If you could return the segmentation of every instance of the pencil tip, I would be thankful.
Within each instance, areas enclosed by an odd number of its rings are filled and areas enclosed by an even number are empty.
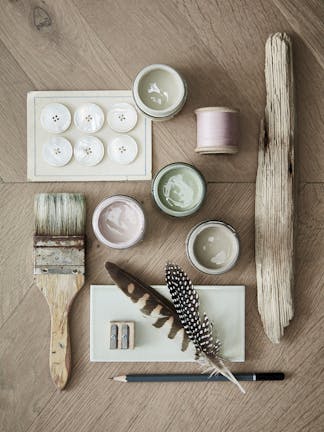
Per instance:
[[[123,376],[119,376],[113,377],[113,380],[116,381],[123,382],[127,382],[126,376],[125,375]]]

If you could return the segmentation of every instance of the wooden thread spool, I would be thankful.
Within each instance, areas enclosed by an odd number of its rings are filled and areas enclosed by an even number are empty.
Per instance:
[[[202,154],[217,154],[221,153],[226,154],[233,154],[238,152],[239,122],[239,111],[231,108],[223,107],[205,107],[194,110],[197,117],[197,145],[195,152]]]

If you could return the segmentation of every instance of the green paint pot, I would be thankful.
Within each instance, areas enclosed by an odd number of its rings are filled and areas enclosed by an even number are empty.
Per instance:
[[[161,169],[153,179],[152,188],[152,192],[153,198],[156,204],[161,211],[171,216],[178,217],[185,217],[196,213],[202,205],[206,195],[206,182],[201,172],[191,165],[179,162],[168,165]]]

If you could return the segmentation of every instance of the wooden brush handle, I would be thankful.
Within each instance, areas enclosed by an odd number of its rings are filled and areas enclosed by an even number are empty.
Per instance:
[[[49,359],[50,373],[53,381],[60,390],[64,388],[70,375],[71,367],[71,351],[69,330],[68,317],[68,310],[62,308],[56,304],[50,308],[51,316],[51,328],[50,351]]]
[[[51,317],[51,331],[50,354],[49,359],[50,371],[54,384],[61,390],[64,388],[69,378],[71,367],[71,353],[68,320],[68,316],[71,305],[75,296],[84,284],[84,276],[80,274],[74,275],[65,275],[44,274],[35,276],[35,282],[45,297],[49,306]]]

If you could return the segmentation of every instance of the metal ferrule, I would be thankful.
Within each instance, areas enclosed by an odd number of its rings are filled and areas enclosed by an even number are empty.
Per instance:
[[[34,274],[85,274],[85,236],[34,236]]]

